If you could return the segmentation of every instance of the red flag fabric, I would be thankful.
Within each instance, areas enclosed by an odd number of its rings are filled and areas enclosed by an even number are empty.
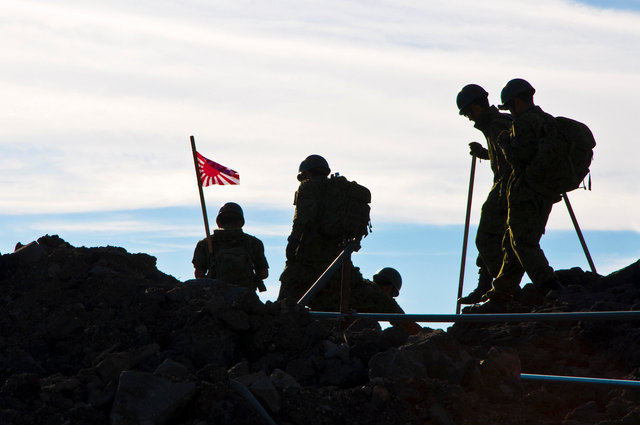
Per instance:
[[[231,169],[204,157],[198,152],[196,152],[201,182],[201,185],[204,187],[215,184],[222,185],[238,185],[240,182],[240,177],[238,173]]]

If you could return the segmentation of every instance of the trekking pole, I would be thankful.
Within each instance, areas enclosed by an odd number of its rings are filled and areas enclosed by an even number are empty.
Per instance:
[[[464,275],[466,258],[467,244],[469,230],[469,226],[471,210],[474,179],[476,163],[476,156],[472,154],[472,159],[468,194],[465,224],[463,242],[460,272],[458,294],[456,302],[456,314],[460,314],[460,304],[459,300],[462,296]]]
[[[578,223],[575,215],[570,203],[567,193],[563,193],[562,196],[567,207],[570,216],[577,233],[578,237],[583,249],[592,272],[597,274],[596,269],[590,254],[583,236]]]
[[[297,302],[298,305],[306,305],[317,292],[323,288],[337,269],[342,265],[345,258],[350,258],[351,253],[360,249],[360,246],[358,241],[353,240],[348,243],[344,249],[335,259],[323,273]]]
[[[351,276],[352,272],[351,253],[346,250],[345,256],[342,262],[341,290],[340,305],[340,313],[344,314],[348,312],[349,308],[350,293],[351,287]]]
[[[339,311],[342,314],[346,314],[349,310],[349,306],[351,286],[352,263],[351,262],[351,253],[347,252],[342,263],[341,289]],[[346,329],[352,321],[343,318],[339,320],[342,329]]]

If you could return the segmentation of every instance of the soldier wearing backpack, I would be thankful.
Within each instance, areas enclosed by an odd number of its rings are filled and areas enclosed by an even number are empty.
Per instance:
[[[280,278],[281,284],[278,300],[287,299],[297,302],[318,278],[343,250],[347,239],[361,237],[367,232],[369,213],[370,194],[367,189],[340,176],[329,176],[331,170],[326,159],[319,155],[314,154],[307,157],[300,164],[297,177],[300,184],[294,198],[295,209],[291,233],[288,239],[286,250],[286,266]],[[341,273],[336,273],[329,282],[310,302],[310,307],[315,310],[335,311],[339,309]],[[357,268],[353,268],[352,285],[362,281],[362,277]]]
[[[470,154],[481,159],[489,160],[492,171],[494,175],[493,185],[481,210],[481,214],[475,241],[479,253],[476,263],[479,268],[479,275],[478,286],[468,295],[459,299],[460,304],[472,304],[480,302],[482,296],[491,289],[493,279],[498,276],[503,261],[502,240],[506,228],[507,212],[507,206],[506,193],[507,181],[512,170],[498,144],[498,136],[504,131],[510,129],[513,119],[507,114],[499,112],[497,107],[489,104],[488,94],[481,86],[474,84],[468,84],[461,89],[456,98],[459,114],[464,116],[474,123],[474,127],[482,132],[487,142],[487,148],[476,142],[470,142]]]
[[[543,129],[555,119],[533,103],[533,96],[536,90],[524,79],[513,79],[506,84],[501,93],[502,104],[499,108],[509,110],[514,118],[511,128],[499,138],[499,144],[507,160],[513,168],[507,187],[508,219],[503,245],[504,257],[499,275],[494,279],[492,289],[484,295],[489,301],[485,306],[489,312],[495,307],[499,310],[503,309],[506,303],[519,293],[519,284],[525,272],[529,275],[534,285],[544,291],[555,289],[562,290],[562,286],[539,244],[553,205],[561,196],[541,193],[534,188],[535,184],[528,176],[527,170],[536,159],[543,140]]]
[[[209,277],[248,288],[252,290],[258,289],[262,292],[267,290],[262,281],[268,277],[268,265],[264,252],[264,244],[257,238],[242,231],[245,222],[242,208],[236,203],[230,202],[224,204],[220,209],[216,219],[218,227],[210,237],[213,254],[209,250],[209,243],[206,238],[197,243],[192,262],[195,269],[194,274],[196,278]]]

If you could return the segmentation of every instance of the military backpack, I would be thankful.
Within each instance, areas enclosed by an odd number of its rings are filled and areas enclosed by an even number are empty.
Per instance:
[[[559,195],[575,189],[581,186],[585,178],[590,172],[589,168],[593,157],[593,150],[596,144],[593,134],[586,125],[578,121],[564,117],[557,117],[542,126],[540,142],[536,156],[526,171],[527,176],[536,188],[547,195]]]
[[[253,261],[251,261],[249,247],[246,238],[241,237],[227,238],[216,238],[214,232],[213,243],[213,247],[212,266],[209,273],[209,277],[252,289],[256,289],[256,284]]]
[[[349,181],[345,177],[334,174],[329,178],[327,183],[320,223],[321,232],[329,236],[345,239],[360,239],[366,236],[371,230],[370,212],[371,192],[365,187],[354,181]]]

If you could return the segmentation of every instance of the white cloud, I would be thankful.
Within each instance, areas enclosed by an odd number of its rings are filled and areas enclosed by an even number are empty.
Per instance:
[[[0,89],[10,102],[3,102],[3,155],[0,182],[5,213],[86,211],[198,204],[188,135],[194,134],[201,153],[241,172],[240,187],[204,189],[210,205],[229,200],[290,209],[298,163],[309,153],[325,154],[333,169],[368,186],[373,194],[374,219],[446,224],[463,222],[469,176],[468,141],[482,141],[482,135],[456,113],[455,94],[469,81],[483,84],[496,104],[503,83],[516,76],[528,78],[538,90],[535,100],[550,113],[574,117],[588,123],[599,141],[593,166],[594,192],[571,197],[583,228],[640,230],[637,214],[640,196],[635,180],[636,159],[640,156],[640,146],[633,141],[634,100],[640,96],[640,14],[591,8],[562,0],[481,2],[460,0],[447,2],[365,1],[335,2],[182,2],[178,3],[116,2],[100,5],[77,2],[2,1]],[[478,165],[473,216],[476,221],[491,178],[486,162]],[[571,223],[554,211],[549,226],[570,228]]]
[[[174,226],[170,225],[165,222],[152,222],[132,219],[100,220],[74,220],[72,221],[60,219],[61,220],[38,220],[33,226],[36,230],[45,231],[52,229],[56,229],[61,232],[70,233],[86,232],[111,234],[118,233],[152,233],[161,232],[166,235],[169,234],[179,234],[184,236],[200,234],[194,225],[191,229],[184,226]]]
[[[622,257],[620,256],[602,256],[605,258],[599,258],[597,268],[598,273],[605,276],[609,274],[627,267],[639,261],[640,255],[640,251],[636,251],[635,255],[630,255]]]
[[[53,229],[64,234],[83,233],[99,234],[112,236],[122,234],[135,234],[156,235],[160,234],[165,238],[192,238],[199,239],[204,237],[204,227],[199,223],[186,224],[182,223],[171,224],[165,219],[144,220],[137,218],[112,218],[102,219],[98,218],[86,219],[71,218],[48,219],[35,219],[28,225],[29,229],[44,233]],[[252,234],[258,234],[262,237],[275,236],[285,239],[290,231],[290,225],[280,225],[263,222],[251,222],[244,227],[245,232]],[[210,217],[210,221],[214,221],[214,217]]]

